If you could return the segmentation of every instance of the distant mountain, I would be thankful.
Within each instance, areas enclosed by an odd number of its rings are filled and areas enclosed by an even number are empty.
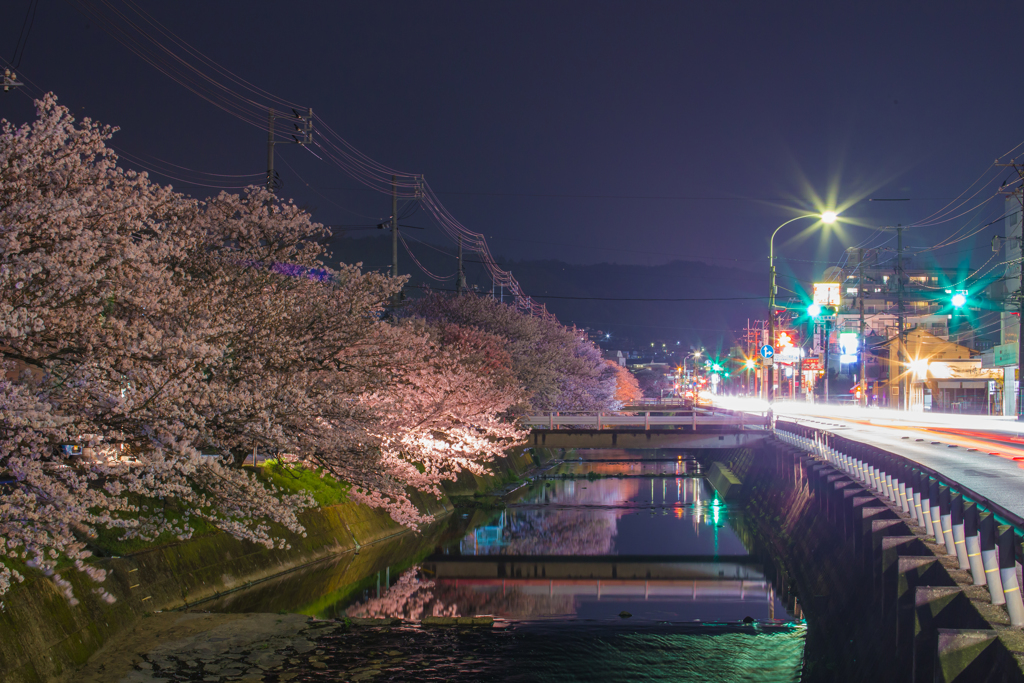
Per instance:
[[[710,265],[700,261],[677,261],[657,266],[620,265],[616,264],[575,265],[553,260],[506,261],[496,256],[503,268],[512,272],[527,294],[546,305],[563,323],[598,329],[613,336],[602,345],[616,349],[615,338],[636,347],[679,341],[681,346],[699,344],[710,348],[728,348],[733,342],[733,333],[744,327],[748,319],[764,318],[766,306],[767,275],[734,268]],[[388,235],[363,238],[334,237],[331,247],[334,261],[362,262],[366,270],[390,271],[391,243]],[[407,240],[421,266],[440,276],[453,275],[458,267],[454,250]],[[410,297],[423,286],[445,291],[455,289],[454,279],[441,283],[426,277],[400,245],[399,273],[411,275]],[[477,255],[467,255],[465,268],[469,284],[478,286],[478,292],[490,295],[491,283]],[[735,300],[695,301],[654,301],[650,299],[710,299],[714,298]]]

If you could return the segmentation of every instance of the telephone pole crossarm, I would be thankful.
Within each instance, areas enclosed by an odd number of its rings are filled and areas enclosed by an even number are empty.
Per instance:
[[[313,117],[312,108],[308,108],[305,115],[300,114],[297,110],[292,109],[296,120],[303,122],[301,127],[298,123],[294,124],[296,131],[301,134],[301,138],[294,134],[291,135],[292,141],[277,139],[275,128],[277,115],[273,108],[268,111],[268,148],[266,189],[272,193],[278,188],[277,176],[274,162],[275,146],[281,144],[297,144],[301,146],[311,145],[313,140]]]

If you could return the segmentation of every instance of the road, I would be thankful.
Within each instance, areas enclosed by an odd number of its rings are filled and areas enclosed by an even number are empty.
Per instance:
[[[851,439],[880,447],[928,467],[972,490],[1020,517],[1024,517],[1024,426],[1010,418],[929,413],[905,413],[896,411],[792,402],[777,402],[774,406],[775,417],[827,430]],[[722,397],[715,402],[719,407],[762,414],[766,404],[757,400]]]

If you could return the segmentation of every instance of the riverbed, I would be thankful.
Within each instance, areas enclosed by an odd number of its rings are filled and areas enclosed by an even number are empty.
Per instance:
[[[799,681],[804,659],[806,625],[795,605],[781,602],[759,554],[742,541],[743,512],[719,497],[708,482],[698,461],[683,451],[575,451],[499,501],[484,501],[474,510],[459,510],[432,533],[437,542],[428,551],[406,541],[410,554],[389,553],[387,566],[377,566],[350,553],[200,605],[188,614],[155,615],[122,649],[122,662],[111,661],[99,680],[164,681],[478,681],[493,677],[511,681]]]

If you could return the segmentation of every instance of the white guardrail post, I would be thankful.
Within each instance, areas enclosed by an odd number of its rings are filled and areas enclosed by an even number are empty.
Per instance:
[[[910,477],[908,481],[841,452],[826,443],[820,432],[814,431],[811,438],[777,430],[776,437],[834,464],[911,516],[941,545],[945,545],[948,555],[956,558],[961,569],[969,569],[975,586],[987,584],[992,605],[1005,605],[1013,626],[1024,627],[1024,601],[1017,578],[1016,561],[1017,534],[1012,526],[998,526],[992,512],[981,512],[976,503],[966,503],[959,493],[955,494],[945,485],[923,473],[916,474],[910,470],[897,470]]]

